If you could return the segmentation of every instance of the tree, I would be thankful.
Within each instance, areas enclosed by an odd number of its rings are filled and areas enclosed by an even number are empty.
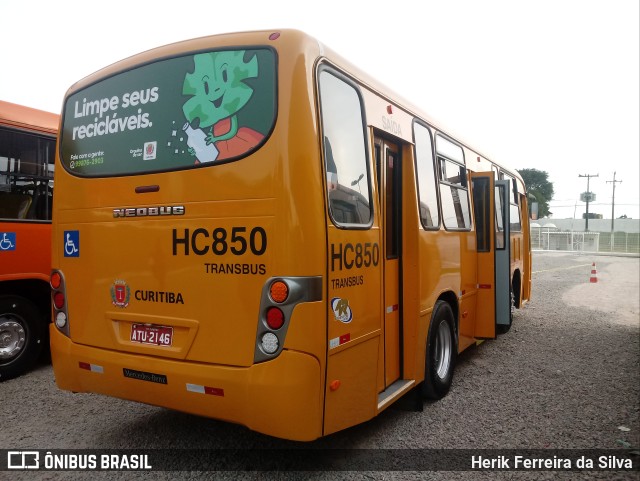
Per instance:
[[[553,183],[548,180],[548,173],[544,171],[540,171],[536,169],[521,169],[517,171],[522,177],[527,188],[528,193],[534,196],[539,205],[538,208],[538,213],[539,217],[545,217],[552,214],[549,210],[549,201],[553,198],[554,192]]]

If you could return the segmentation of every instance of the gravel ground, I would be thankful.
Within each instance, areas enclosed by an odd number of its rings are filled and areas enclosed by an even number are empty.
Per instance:
[[[416,449],[517,449],[618,449],[626,446],[640,451],[640,320],[639,259],[535,252],[532,300],[523,310],[517,312],[511,331],[497,340],[483,343],[460,355],[450,395],[437,403],[426,403],[421,413],[393,407],[369,422],[302,446],[251,432],[242,427],[149,406],[93,395],[68,393],[56,389],[50,366],[43,364],[26,376],[0,384],[0,397],[3,407],[0,443],[1,449],[197,449],[307,448]],[[237,472],[73,473],[0,473],[0,479],[268,479],[492,479],[640,479],[638,472],[494,472],[362,472]],[[598,283],[589,282],[594,261],[597,267]]]

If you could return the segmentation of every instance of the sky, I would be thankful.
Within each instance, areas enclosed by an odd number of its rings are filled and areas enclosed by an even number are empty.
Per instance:
[[[349,0],[324,0],[318,3],[287,0],[261,0],[160,2],[147,0],[98,2],[70,1],[0,0],[0,17],[3,21],[0,49],[0,99],[60,114],[65,93],[74,82],[116,61],[157,46],[206,35],[247,30],[294,28],[307,32],[423,110],[450,134],[460,138],[488,157],[516,169],[533,168],[547,172],[556,192],[550,206],[554,218],[581,218],[586,208],[579,195],[587,190],[587,179],[579,175],[591,175],[588,189],[596,195],[588,210],[611,219],[614,171],[615,180],[615,217],[640,218],[640,120],[639,77],[640,13],[638,0]]]

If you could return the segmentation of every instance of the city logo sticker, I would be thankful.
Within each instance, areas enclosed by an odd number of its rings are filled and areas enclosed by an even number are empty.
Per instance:
[[[78,230],[73,230],[71,231],[64,231],[64,257],[79,257],[80,253],[79,232]]]
[[[129,305],[130,297],[130,288],[124,280],[116,280],[111,287],[111,296],[113,305],[120,308],[125,308]]]
[[[16,250],[16,232],[0,232],[0,251],[12,251]]]
[[[353,317],[353,314],[347,299],[343,299],[336,297],[331,300],[331,307],[333,311],[336,320],[345,323],[350,323]]]
[[[157,141],[152,141],[154,142],[146,142],[144,145],[144,149],[143,160],[152,160],[156,159],[157,145]]]

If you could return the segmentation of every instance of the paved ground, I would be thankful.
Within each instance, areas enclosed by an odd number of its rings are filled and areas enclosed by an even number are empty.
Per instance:
[[[3,414],[0,426],[0,449],[233,449],[348,448],[371,449],[373,453],[390,453],[381,449],[494,449],[500,452],[510,449],[599,449],[640,448],[640,346],[639,259],[536,252],[534,256],[533,298],[526,308],[517,312],[513,329],[496,341],[485,342],[460,356],[450,395],[438,402],[425,404],[422,413],[391,408],[376,419],[312,443],[300,445],[251,432],[242,427],[154,407],[95,395],[67,393],[56,389],[50,365],[43,364],[25,376],[0,384]],[[551,472],[533,473],[511,472],[357,472],[258,473],[252,472],[182,473],[152,472],[150,479],[402,479],[638,479],[638,472]],[[12,473],[0,472],[0,479],[138,479],[144,475],[137,473]],[[596,263],[598,283],[590,283],[592,263]]]

